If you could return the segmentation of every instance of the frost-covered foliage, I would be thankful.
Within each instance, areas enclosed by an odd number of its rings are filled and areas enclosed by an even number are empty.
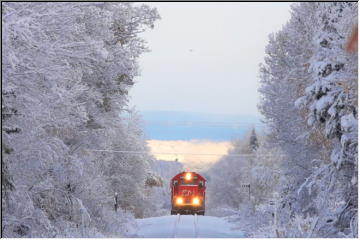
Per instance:
[[[171,200],[170,202],[171,197],[170,190],[171,192],[170,183],[171,179],[177,174],[185,170],[183,164],[177,161],[172,161],[156,160],[152,162],[152,169],[161,177],[160,186],[161,187],[153,188],[151,190],[153,198],[151,202],[148,206],[152,207],[157,210],[156,215],[158,216],[169,215],[171,208]],[[154,213],[151,214],[154,215]]]
[[[247,237],[272,237],[276,236],[275,232],[264,229],[273,227],[275,218],[276,206],[278,202],[280,187],[279,187],[282,175],[281,163],[284,161],[284,153],[278,148],[276,148],[269,144],[266,138],[259,139],[253,129],[244,139],[240,139],[233,142],[233,146],[229,153],[213,166],[206,174],[208,178],[207,205],[207,214],[219,216],[229,216],[229,220],[237,222],[240,229],[247,233]],[[254,148],[254,139],[258,139],[257,141],[256,148]]]
[[[349,53],[345,51],[347,40],[357,23],[357,3],[321,3],[310,2],[293,5],[290,20],[281,31],[270,36],[269,43],[266,49],[265,63],[260,68],[262,102],[259,107],[270,129],[269,142],[280,149],[287,155],[281,164],[282,175],[280,197],[281,203],[277,209],[277,236],[288,237],[357,237],[357,231],[357,130],[357,73],[357,53]]]
[[[146,146],[136,113],[132,110],[128,110],[127,118],[119,118],[126,112],[127,94],[130,87],[134,84],[133,78],[138,75],[137,57],[146,50],[144,41],[136,35],[149,27],[153,27],[153,22],[159,18],[156,10],[144,5],[135,6],[129,3],[43,3],[39,2],[23,3],[2,3],[2,121],[2,159],[4,166],[2,173],[2,232],[5,237],[88,237],[124,236],[131,226],[133,217],[141,217],[144,213],[144,207],[147,201],[143,191],[146,180],[152,173],[150,165],[151,159],[149,155],[131,155],[126,153],[100,152],[93,150],[108,150],[147,151]],[[115,194],[119,200],[115,205]]]
[[[253,160],[252,149],[248,141],[245,141],[241,139],[237,139],[232,142],[232,147],[229,151],[228,154],[223,157],[208,170],[205,175],[208,183],[207,186],[207,197],[206,201],[207,209],[210,209],[209,214],[216,214],[213,212],[218,212],[217,209],[221,209],[222,212],[226,209],[238,209],[242,203],[246,203],[249,199],[248,189],[245,185],[249,185],[251,168],[253,164]]]
[[[268,201],[269,197],[275,190],[279,177],[279,162],[281,162],[281,153],[274,150],[276,149],[258,143],[257,139],[255,145],[253,140],[258,138],[254,130],[244,139],[233,140],[232,147],[226,155],[216,163],[212,167],[206,174],[208,181],[208,205],[210,209],[217,208],[222,208],[223,210],[227,208],[233,209],[237,209],[241,208],[243,204],[250,204],[254,206],[258,204]]]
[[[267,135],[260,141],[258,148],[252,133],[249,139],[234,142],[232,150],[208,172],[209,177],[208,194],[210,209],[207,213],[222,216],[229,216],[232,221],[238,222],[240,228],[248,233],[248,237],[357,237],[357,198],[357,133],[357,73],[357,53],[350,53],[345,51],[347,41],[357,23],[357,3],[325,3],[309,2],[292,5],[291,18],[278,33],[270,34],[264,62],[260,67],[261,86],[259,90],[262,97],[259,108],[268,127]],[[249,196],[246,186],[251,185]]]
[[[251,133],[249,144],[251,149],[254,151],[259,147],[259,145],[257,137],[255,130],[254,128]]]

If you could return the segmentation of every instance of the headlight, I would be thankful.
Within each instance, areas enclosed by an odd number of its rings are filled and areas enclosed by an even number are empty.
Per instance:
[[[183,204],[183,198],[179,197],[176,199],[176,204],[180,205]]]
[[[190,181],[192,177],[191,173],[186,173],[185,178],[185,179],[189,181],[189,179]]]
[[[192,201],[193,205],[199,205],[200,203],[200,201],[198,197],[195,197],[195,199],[194,197]]]

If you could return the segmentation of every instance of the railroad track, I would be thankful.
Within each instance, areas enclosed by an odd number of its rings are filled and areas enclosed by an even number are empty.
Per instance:
[[[177,214],[177,216],[174,222],[173,234],[173,238],[176,238],[178,234],[178,231],[179,225],[181,221],[181,215],[179,214]],[[198,236],[198,217],[196,213],[194,216],[193,214],[193,230],[194,238],[197,238]]]
[[[178,212],[175,222],[174,222],[173,237],[174,238],[176,238],[178,224],[180,221],[181,216]]]
[[[197,238],[198,236],[198,218],[197,214],[194,214],[194,238]]]

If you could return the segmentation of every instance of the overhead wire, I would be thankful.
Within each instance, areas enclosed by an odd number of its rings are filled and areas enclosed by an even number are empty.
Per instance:
[[[179,152],[155,152],[137,151],[119,150],[101,149],[103,150],[97,149],[86,149],[86,150],[94,152],[105,152],[120,153],[139,154],[145,154],[164,155],[193,155],[202,156],[200,155],[207,156],[220,156],[239,157],[244,157],[255,156],[255,154],[239,154],[219,153],[199,153]],[[272,156],[272,154],[256,154],[256,156]],[[279,154],[276,155],[279,156]]]

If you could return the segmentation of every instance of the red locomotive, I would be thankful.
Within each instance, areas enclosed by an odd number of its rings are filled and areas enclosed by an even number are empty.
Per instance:
[[[205,184],[206,180],[200,175],[194,172],[182,172],[173,177],[170,184],[171,190],[171,200],[172,204],[171,215],[180,214],[194,214],[205,215],[205,192],[206,188]]]

